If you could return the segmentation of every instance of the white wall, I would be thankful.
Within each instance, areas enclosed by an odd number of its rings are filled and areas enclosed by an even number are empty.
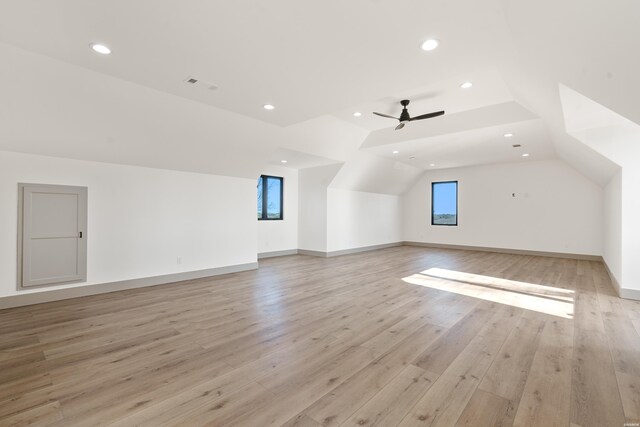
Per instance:
[[[271,221],[258,221],[258,253],[264,253],[298,249],[298,170],[290,168],[273,166],[269,166],[263,170],[262,174],[267,175],[283,177],[284,186],[283,195],[283,207],[284,213],[283,220]]]
[[[559,160],[527,161],[515,163],[429,171],[403,196],[404,226],[403,230],[404,240],[421,242],[593,255],[602,255],[603,192],[601,188]],[[459,227],[435,226],[430,225],[431,181],[459,180]]]
[[[622,269],[621,296],[640,300],[640,224],[638,218],[640,218],[640,197],[638,196],[640,187],[640,147],[636,147],[628,152],[629,158],[628,163],[622,169],[622,214],[621,218],[622,227],[621,231],[622,239]],[[638,143],[638,139],[634,142]]]
[[[617,113],[575,91],[561,86],[561,92],[567,132],[592,149],[605,156],[621,168],[617,175],[613,176],[605,192],[609,198],[620,201],[621,207],[616,212],[614,207],[608,207],[605,226],[606,233],[605,254],[608,265],[620,284],[620,295],[627,298],[640,299],[640,225],[637,220],[640,215],[640,198],[636,196],[640,187],[640,126]],[[620,254],[616,253],[617,246],[621,246]],[[620,238],[617,236],[618,221]]]
[[[353,191],[333,188],[328,188],[327,237],[327,252],[398,242],[402,241],[401,224],[402,219],[401,210],[401,196]]]
[[[327,189],[329,184],[340,168],[342,164],[331,165],[304,169],[299,171],[299,249],[324,252],[327,252]]]
[[[17,187],[19,182],[84,186],[88,187],[88,284],[94,284],[256,262],[256,180],[85,161],[64,159],[0,151],[0,297],[16,294]],[[21,292],[38,292],[76,285],[65,285]],[[181,256],[181,265],[176,261]]]
[[[604,229],[603,257],[610,271],[615,277],[618,283],[622,283],[622,211],[622,171],[619,171],[606,186],[604,190],[604,219],[603,223]]]

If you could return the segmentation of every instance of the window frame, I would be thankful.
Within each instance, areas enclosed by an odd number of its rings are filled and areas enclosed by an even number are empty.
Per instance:
[[[447,181],[439,181],[431,183],[431,226],[458,226],[459,222],[459,215],[458,196],[459,190],[458,192],[459,182],[456,180],[451,180]],[[438,224],[434,222],[434,200],[435,194],[434,189],[436,184],[450,184],[455,183],[456,199],[456,213],[455,211],[456,218],[456,222],[453,224]]]
[[[273,221],[284,220],[284,178],[276,176],[268,175],[261,175],[258,182],[257,188],[260,184],[260,179],[262,179],[262,217],[257,219],[259,221]],[[268,218],[267,208],[268,202],[268,198],[267,183],[268,179],[276,179],[280,181],[280,216],[277,218]]]

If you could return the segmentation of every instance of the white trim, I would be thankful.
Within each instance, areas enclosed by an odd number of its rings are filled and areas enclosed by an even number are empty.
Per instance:
[[[151,277],[143,278],[93,285],[77,286],[63,289],[0,297],[0,309],[23,306],[124,290],[165,284],[214,276],[257,269],[258,262],[231,266]],[[401,246],[407,246],[428,247],[438,249],[446,249],[469,250],[537,256],[544,256],[597,261],[603,262],[614,288],[621,298],[640,300],[640,290],[622,288],[602,257],[593,255],[560,253],[494,248],[437,244],[405,241],[329,252],[316,251],[300,249],[262,253],[257,256],[262,259],[279,256],[285,256],[297,254],[322,257],[332,257]]]
[[[318,251],[302,249],[298,249],[298,254],[303,255],[321,257],[327,257],[327,252]]]
[[[397,242],[393,243],[383,244],[361,247],[341,250],[329,252],[328,251],[326,257],[332,257],[345,255],[358,253],[376,250],[394,247],[402,246],[404,242]]]
[[[640,300],[640,290],[625,288],[620,288],[620,297],[624,299],[636,300]]]
[[[327,258],[364,252],[394,247],[402,246],[404,242],[397,242],[393,243],[383,244],[361,247],[353,248],[335,251],[328,252],[318,251],[299,249],[298,253],[302,255],[314,256]]]
[[[620,298],[628,299],[633,300],[640,300],[640,290],[625,288],[621,287],[619,282],[609,267],[604,259],[602,261],[609,276],[612,284]]]
[[[221,275],[257,269],[258,262],[209,269],[178,273],[113,282],[93,285],[85,285],[72,287],[68,288],[1,297],[0,300],[0,309],[10,308],[80,297],[138,288],[160,285]]]
[[[536,251],[516,249],[485,247],[459,245],[455,245],[434,243],[420,242],[406,241],[402,243],[407,246],[427,247],[431,248],[442,249],[467,250],[476,251],[491,252],[513,254],[538,256],[563,258],[594,261],[603,261],[602,257],[598,255],[564,253],[552,252]]]
[[[284,256],[295,255],[299,253],[298,249],[290,249],[292,250],[287,250],[277,251],[258,253],[258,259],[264,259],[268,258]]]
[[[608,274],[610,278],[610,280],[616,292],[620,297],[621,293],[621,288],[619,283],[617,279],[613,273],[604,259],[602,261],[604,265],[605,269]]]

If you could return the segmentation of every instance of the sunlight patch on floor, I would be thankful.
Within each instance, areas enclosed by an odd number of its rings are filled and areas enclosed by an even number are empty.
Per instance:
[[[489,301],[513,306],[569,319],[573,319],[574,307],[574,291],[566,289],[504,279],[438,268],[431,268],[420,273],[409,276],[402,279],[406,283],[459,294]]]

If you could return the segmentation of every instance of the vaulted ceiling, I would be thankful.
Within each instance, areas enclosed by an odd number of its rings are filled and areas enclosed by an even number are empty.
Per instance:
[[[593,1],[456,0],[363,0],[310,2],[297,0],[212,2],[203,0],[153,0],[93,2],[82,0],[0,0],[0,95],[0,149],[254,178],[265,164],[286,156],[290,167],[309,167],[344,163],[334,185],[359,190],[401,194],[425,169],[560,157],[597,182],[604,185],[618,166],[566,132],[559,87],[565,85],[631,120],[640,121],[635,101],[640,94],[640,84],[635,79],[640,61],[634,53],[640,51],[640,6],[632,0]],[[411,123],[401,131],[393,131],[394,121],[371,115],[373,111],[398,116],[400,99],[412,99],[409,109],[413,116],[443,108],[448,113],[443,117]],[[101,57],[88,48],[95,41],[110,46],[113,54]],[[441,41],[436,51],[423,52],[419,45],[429,37]],[[217,86],[216,90],[183,82],[189,76]],[[472,88],[462,89],[460,84],[472,81]],[[268,103],[277,107],[269,112],[262,107]],[[380,171],[386,171],[388,180],[379,180]]]

